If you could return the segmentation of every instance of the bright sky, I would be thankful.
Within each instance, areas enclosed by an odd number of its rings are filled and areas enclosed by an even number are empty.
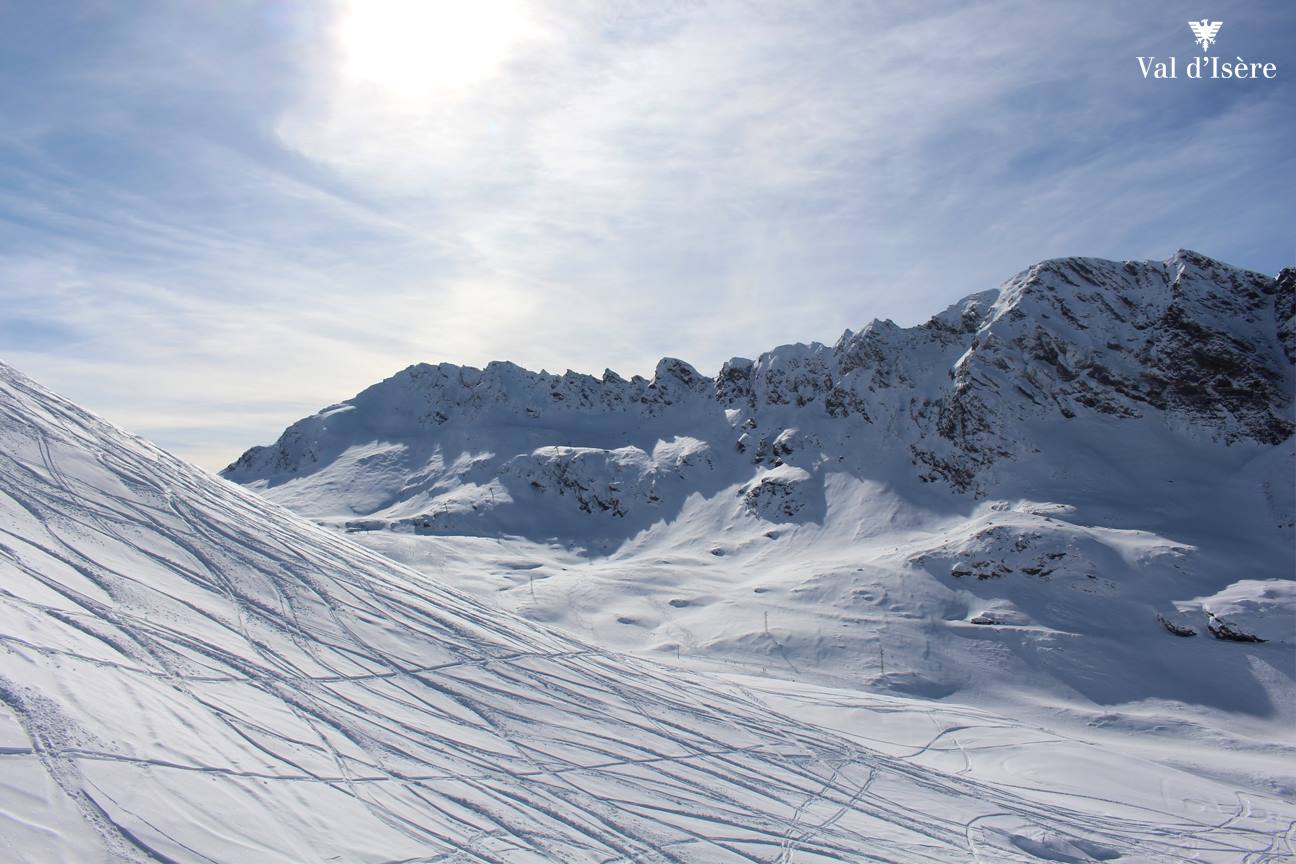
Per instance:
[[[1268,273],[1296,262],[1296,56],[1296,2],[1044,2],[583,2],[579,0],[412,0],[0,3],[0,358],[123,426],[212,469],[302,417],[414,362],[511,360],[535,369],[649,373],[660,355],[680,356],[712,374],[724,359],[795,341],[829,341],[875,317],[916,324],[963,295],[994,286],[1037,260],[1067,254],[1162,259],[1182,246]],[[1275,81],[1144,80],[1136,56],[1177,56],[1180,66],[1200,53],[1186,22],[1206,15],[1224,22],[1211,53],[1279,64]]]

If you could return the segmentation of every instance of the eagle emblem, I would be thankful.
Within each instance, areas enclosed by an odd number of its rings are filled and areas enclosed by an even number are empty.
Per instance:
[[[1188,21],[1188,25],[1196,37],[1195,41],[1197,45],[1201,46],[1204,53],[1208,50],[1209,46],[1215,42],[1215,37],[1222,25],[1222,21],[1211,21],[1204,18],[1199,21]]]

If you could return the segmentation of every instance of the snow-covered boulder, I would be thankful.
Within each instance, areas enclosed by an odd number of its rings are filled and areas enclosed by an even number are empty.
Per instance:
[[[759,473],[757,477],[743,487],[741,491],[742,501],[747,510],[763,519],[776,522],[794,519],[801,515],[811,503],[813,478],[809,472],[801,468],[785,464]]]
[[[1202,626],[1214,637],[1227,641],[1268,641],[1296,643],[1296,580],[1289,579],[1247,580],[1238,581],[1213,595],[1178,604],[1182,611],[1203,616]]]

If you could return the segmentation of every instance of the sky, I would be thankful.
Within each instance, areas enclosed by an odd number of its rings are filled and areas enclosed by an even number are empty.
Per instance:
[[[126,428],[211,470],[223,467],[249,446],[272,442],[287,424],[416,362],[484,363],[503,358],[537,370],[649,374],[660,356],[679,356],[712,375],[724,360],[799,341],[829,342],[877,317],[911,325],[1046,258],[1069,255],[1162,260],[1184,247],[1266,273],[1296,263],[1296,56],[1296,4],[1288,2],[1016,2],[766,2],[430,0],[136,2],[0,0],[0,359]],[[1198,57],[1188,19],[1222,20],[1211,54],[1277,64],[1270,80],[1144,80],[1137,57]]]

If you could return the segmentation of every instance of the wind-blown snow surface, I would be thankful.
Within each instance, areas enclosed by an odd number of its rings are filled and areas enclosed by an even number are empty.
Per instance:
[[[957,694],[993,705],[1040,696],[1092,708],[1148,700],[1296,723],[1295,449],[1296,269],[1272,278],[1182,251],[1166,262],[1118,262],[1076,258],[1043,262],[913,328],[876,321],[833,345],[784,345],[751,361],[735,357],[712,379],[677,360],[662,360],[652,380],[531,373],[510,364],[416,366],[291,426],[274,445],[249,450],[224,474],[309,517],[352,533],[361,542],[521,614],[618,649],[728,664],[751,672],[935,697]],[[1222,644],[1220,622],[1268,642]]]
[[[0,365],[0,849],[6,861],[274,861],[1083,861],[1276,860],[1289,853],[1296,808],[1269,791],[1183,769],[1152,750],[1142,757],[1105,749],[976,710],[792,685],[694,676],[583,644],[482,605],[126,435]],[[1289,752],[1272,748],[1236,755],[1242,762]]]

